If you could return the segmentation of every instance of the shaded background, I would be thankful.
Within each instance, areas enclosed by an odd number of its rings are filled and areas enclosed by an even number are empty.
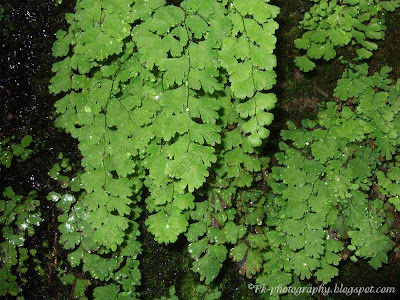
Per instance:
[[[54,0],[20,1],[0,1],[0,138],[15,136],[19,138],[27,134],[32,135],[37,145],[36,153],[26,162],[14,162],[11,168],[1,170],[0,192],[10,184],[18,194],[26,194],[33,189],[38,191],[42,201],[43,222],[34,238],[28,239],[27,246],[38,249],[39,257],[44,263],[46,274],[43,279],[34,271],[30,271],[28,283],[24,287],[26,299],[72,299],[71,287],[64,287],[57,277],[54,264],[55,260],[66,260],[66,254],[57,242],[57,212],[53,204],[45,200],[49,192],[60,188],[48,175],[48,171],[57,160],[58,153],[62,152],[79,166],[80,157],[76,141],[63,132],[54,128],[53,123],[55,118],[53,104],[58,99],[48,94],[48,84],[52,75],[51,66],[54,61],[51,54],[52,45],[55,40],[55,32],[59,29],[67,29],[63,14],[72,12],[76,1],[64,0],[62,5],[56,6]],[[264,148],[266,154],[271,155],[277,152],[280,139],[280,130],[284,128],[287,121],[291,120],[298,124],[302,119],[315,117],[319,104],[332,99],[333,90],[344,69],[337,61],[325,62],[319,61],[315,70],[307,74],[301,73],[295,66],[293,60],[299,53],[293,44],[294,39],[300,37],[302,32],[298,27],[298,23],[309,8],[311,1],[297,0],[279,1],[275,0],[271,3],[281,7],[281,13],[277,20],[280,25],[277,35],[278,83],[274,90],[279,100],[277,107],[274,111],[275,120],[270,129],[271,135]],[[142,236],[143,252],[140,258],[141,263],[142,283],[140,290],[143,299],[153,299],[168,294],[168,286],[175,284],[180,299],[189,299],[196,284],[197,276],[190,271],[191,260],[187,252],[187,243],[182,237],[175,245],[166,246],[158,245],[144,226],[145,213],[140,220]],[[396,286],[400,291],[400,262],[391,254],[390,264],[376,271],[365,262],[354,263],[342,262],[340,276],[329,285],[360,286]],[[400,78],[400,9],[395,13],[388,14],[385,18],[388,27],[385,40],[378,43],[380,47],[369,61],[371,71],[378,71],[384,64],[393,67],[392,78]],[[215,282],[220,283],[224,295],[223,299],[259,299],[252,291],[248,290],[247,285],[255,280],[247,280],[239,275],[237,266],[228,260]],[[352,296],[347,299],[392,299],[393,295],[363,295],[360,297]],[[339,55],[350,56],[356,51],[350,47],[338,50]],[[335,295],[335,299],[344,299],[345,295]],[[82,274],[82,278],[89,276]]]

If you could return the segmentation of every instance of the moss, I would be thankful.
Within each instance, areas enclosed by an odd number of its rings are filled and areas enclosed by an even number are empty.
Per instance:
[[[189,283],[188,279],[191,275],[190,265],[191,261],[187,251],[187,243],[184,238],[179,239],[176,243],[167,246],[158,244],[147,229],[144,224],[145,217],[144,216],[139,220],[142,234],[141,239],[143,251],[140,257],[140,266],[142,277],[142,283],[139,290],[142,294],[141,299],[153,299],[168,295],[168,288],[173,284],[176,288],[178,297],[180,296],[183,282]]]
[[[255,279],[248,279],[244,276],[239,273],[239,268],[236,263],[235,263],[230,260],[225,263],[216,281],[220,285],[220,289],[224,295],[224,299],[240,300],[244,299],[253,300],[259,299],[258,295],[255,294],[254,291],[248,288],[248,283],[255,283]]]
[[[375,288],[380,287],[396,287],[397,291],[400,286],[400,278],[398,275],[400,271],[400,262],[392,261],[388,264],[377,270],[373,269],[368,263],[367,261],[361,261],[354,263],[349,261],[341,265],[341,269],[338,277],[333,280],[329,285],[333,290],[335,286],[352,287],[360,287],[358,286],[367,287],[374,286]],[[391,294],[363,294],[359,296],[357,295],[346,296],[346,299],[361,299],[365,300],[380,299],[398,299],[398,294],[395,295]],[[332,295],[333,299],[343,299],[343,294],[335,294],[337,295]]]
[[[194,272],[188,272],[184,278],[180,286],[180,292],[181,298],[179,299],[191,299],[194,297],[198,296],[198,293],[196,292],[196,288],[198,284],[198,279]]]

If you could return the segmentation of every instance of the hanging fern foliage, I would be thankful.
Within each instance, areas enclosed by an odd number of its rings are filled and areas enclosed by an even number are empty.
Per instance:
[[[280,9],[263,0],[210,1],[186,0],[177,5],[171,5],[162,0],[133,0],[110,1],[78,0],[75,13],[65,15],[69,26],[68,32],[59,30],[52,54],[61,60],[53,65],[55,76],[51,79],[50,92],[63,97],[55,103],[57,115],[56,126],[63,129],[79,141],[84,173],[79,177],[83,190],[80,196],[67,203],[60,198],[64,213],[60,216],[63,246],[70,251],[69,260],[74,266],[81,266],[95,278],[109,282],[107,286],[95,289],[94,297],[101,299],[103,293],[117,294],[123,291],[134,295],[134,285],[125,284],[114,272],[136,272],[140,250],[136,238],[140,234],[135,220],[140,214],[138,203],[146,193],[145,203],[150,214],[145,223],[158,243],[174,243],[184,232],[191,243],[189,250],[195,260],[193,268],[207,284],[216,277],[228,253],[225,243],[240,244],[242,253],[245,239],[253,240],[254,248],[265,240],[264,234],[249,233],[244,224],[256,225],[261,216],[256,207],[248,207],[249,196],[244,196],[244,189],[252,186],[254,174],[267,165],[268,160],[258,158],[259,148],[269,135],[267,127],[274,120],[271,111],[277,102],[276,96],[268,91],[276,82],[275,32],[279,25],[274,21]],[[236,260],[248,261],[249,268],[244,272],[250,276],[260,271],[260,253],[253,253],[250,249],[241,254],[230,254]],[[243,202],[243,209],[236,211],[233,201]],[[131,256],[132,265],[122,261],[125,255]],[[260,197],[257,193],[252,196],[256,203]],[[107,268],[99,266],[102,260]],[[129,250],[136,243],[138,248]],[[134,274],[135,281],[141,277]]]
[[[270,287],[290,285],[294,276],[307,280],[313,276],[325,284],[338,274],[338,263],[347,256],[346,251],[350,252],[350,259],[355,262],[360,258],[367,259],[370,265],[376,269],[388,262],[388,252],[392,250],[395,244],[393,233],[397,200],[399,196],[398,177],[400,118],[399,110],[400,100],[400,79],[394,85],[387,75],[391,69],[387,67],[371,76],[367,73],[369,67],[365,64],[348,69],[338,83],[335,93],[337,101],[328,102],[326,109],[320,111],[316,121],[305,120],[300,128],[289,122],[287,130],[282,131],[282,136],[285,141],[280,144],[281,152],[275,155],[280,165],[272,168],[268,181],[272,191],[267,203],[267,224],[265,228],[269,249],[264,253],[265,261],[262,275],[256,281]]]
[[[193,260],[192,269],[207,286],[217,278],[225,260],[230,258],[236,263],[241,274],[269,287],[290,285],[314,277],[325,285],[337,275],[339,262],[349,253],[352,261],[365,257],[375,269],[387,262],[387,254],[394,246],[391,233],[395,209],[399,207],[398,175],[399,83],[393,84],[388,76],[389,68],[370,76],[367,65],[353,66],[346,71],[335,90],[335,101],[328,102],[315,121],[305,120],[301,129],[290,123],[282,133],[281,153],[276,154],[277,164],[268,175],[269,158],[261,156],[261,146],[268,137],[277,98],[270,90],[276,83],[275,33],[279,26],[275,21],[280,9],[267,1],[185,0],[173,5],[163,0],[111,1],[82,0],[77,2],[76,13],[65,16],[70,25],[68,32],[58,31],[52,54],[61,60],[54,64],[50,91],[62,98],[55,103],[58,116],[56,126],[66,131],[79,141],[83,171],[72,180],[67,180],[70,190],[62,194],[53,193],[49,197],[60,209],[60,241],[67,251],[69,265],[79,267],[103,285],[94,288],[94,299],[137,299],[139,294],[136,288],[140,284],[139,259],[141,249],[138,219],[142,202],[147,210],[145,224],[159,244],[175,243],[182,234],[189,241],[188,252]],[[66,284],[81,286],[81,292],[91,283],[67,273],[62,277]],[[266,179],[270,189],[269,193],[257,188]],[[59,177],[63,167],[55,166],[52,173]],[[171,288],[170,297],[175,298],[175,290]]]
[[[400,0],[383,1],[377,0],[355,0],[349,1],[337,0],[333,1],[321,0],[311,0],[316,3],[310,9],[310,11],[305,13],[304,18],[300,23],[300,28],[306,31],[301,38],[295,39],[294,44],[298,49],[303,50],[304,54],[295,58],[295,63],[303,72],[308,72],[314,69],[316,65],[315,60],[321,59],[328,61],[336,57],[336,49],[348,45],[357,45],[356,55],[358,60],[362,60],[370,58],[374,50],[378,50],[378,45],[375,41],[384,39],[386,27],[384,23],[384,13],[391,12],[400,7]]]

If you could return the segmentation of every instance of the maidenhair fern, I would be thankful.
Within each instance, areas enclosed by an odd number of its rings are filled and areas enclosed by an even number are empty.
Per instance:
[[[336,56],[336,48],[351,44],[360,46],[356,51],[359,59],[366,59],[372,57],[372,51],[376,50],[379,46],[373,40],[379,40],[384,38],[386,27],[381,13],[388,11],[392,12],[400,6],[400,0],[383,1],[377,0],[337,0],[333,1],[323,0],[312,0],[315,4],[311,7],[310,11],[305,14],[303,21],[300,22],[300,27],[306,31],[301,38],[294,40],[295,46],[299,49],[306,51],[304,55],[297,57],[295,60],[296,65],[302,70],[307,72],[315,68],[315,64],[313,60],[322,59],[328,61],[332,59]]]
[[[96,282],[93,292],[94,299],[137,299],[139,294],[136,288],[140,283],[139,260],[141,249],[138,220],[142,198],[148,212],[145,224],[158,243],[174,243],[182,233],[189,242],[188,251],[193,260],[192,269],[206,285],[210,285],[218,275],[225,260],[229,257],[238,265],[240,273],[270,287],[291,284],[314,276],[325,284],[338,274],[338,265],[347,250],[351,252],[351,259],[366,258],[375,269],[387,261],[387,254],[394,246],[391,236],[394,212],[399,206],[399,111],[400,81],[394,85],[388,78],[389,67],[369,77],[366,64],[346,70],[335,91],[336,102],[330,101],[315,121],[305,120],[301,129],[290,122],[281,135],[286,142],[280,144],[281,153],[276,154],[278,163],[268,175],[269,158],[261,156],[261,146],[268,135],[277,98],[270,90],[276,82],[275,34],[279,9],[265,0],[185,0],[174,6],[163,0],[78,0],[75,13],[65,15],[70,29],[58,32],[52,53],[61,60],[53,65],[55,75],[51,80],[50,91],[63,97],[55,104],[58,117],[55,123],[79,141],[83,171],[69,178],[69,162],[65,158],[50,171],[50,175],[61,183],[62,193],[51,193],[48,198],[59,207],[60,242],[68,252],[68,264],[91,276],[79,278],[65,269],[61,277],[65,284],[75,286],[75,297],[84,297],[88,286]],[[308,57],[329,59],[335,56],[334,46],[343,46],[354,39],[366,49],[357,51],[362,58],[377,46],[365,38],[382,39],[384,29],[379,12],[383,9],[390,11],[398,6],[398,1],[317,1],[302,24],[309,31],[295,44],[307,52]],[[219,299],[222,293],[200,285],[197,292],[205,299]],[[305,56],[297,61],[304,70],[311,70],[315,65]],[[268,193],[258,189],[266,177],[270,189]],[[175,288],[170,288],[170,299],[176,299]]]
[[[48,200],[55,202],[57,207],[61,213],[58,217],[59,225],[60,238],[59,242],[65,249],[70,251],[67,256],[68,260],[68,266],[73,268],[80,266],[84,272],[88,272],[92,278],[108,283],[113,282],[103,287],[96,287],[94,290],[94,295],[100,295],[95,299],[115,299],[110,297],[115,293],[119,294],[121,298],[130,296],[135,297],[135,287],[139,285],[141,277],[137,257],[141,252],[141,244],[136,240],[139,233],[137,222],[130,221],[129,233],[125,236],[125,240],[118,250],[113,252],[108,249],[99,247],[95,240],[95,230],[89,222],[89,214],[87,210],[83,205],[83,200],[87,194],[83,193],[79,196],[82,188],[81,173],[76,174],[72,179],[67,176],[71,168],[67,158],[60,154],[61,163],[55,164],[50,172],[50,176],[55,180],[62,182],[61,187],[63,188],[62,193],[53,192],[48,195]],[[61,279],[64,284],[73,286],[73,295],[78,298],[85,297],[87,288],[91,283],[90,279],[76,277],[73,273],[68,272],[68,268],[63,270]],[[108,236],[104,236],[104,239],[113,239],[112,231]],[[133,214],[132,221],[138,216]]]
[[[221,295],[221,293],[217,288],[213,290],[214,289],[208,289],[206,286],[202,285],[198,285],[193,292],[197,295],[186,299],[191,300],[215,300],[220,299]],[[169,297],[162,296],[161,298],[157,298],[154,300],[179,300],[179,299],[176,295],[176,291],[175,286],[171,286],[168,291],[169,295]]]
[[[391,203],[396,204],[398,197],[398,159],[400,136],[400,79],[395,85],[387,78],[391,68],[383,67],[380,73],[368,76],[368,66],[364,64],[347,70],[335,90],[336,102],[327,102],[327,108],[319,113],[316,121],[304,120],[300,129],[289,121],[288,128],[281,133],[285,141],[280,144],[282,152],[276,155],[280,166],[273,167],[268,182],[273,191],[267,201],[267,217],[265,230],[269,247],[264,253],[265,262],[262,275],[256,280],[271,287],[281,284],[285,286],[290,285],[293,275],[303,279],[314,277],[325,284],[338,274],[338,265],[343,256],[341,252],[346,248],[351,252],[351,260],[356,261],[360,258],[365,258],[375,269],[388,262],[387,254],[395,244],[391,235],[395,209]]]
[[[4,191],[0,200],[0,225],[1,229],[0,236],[0,257],[1,261],[0,266],[0,296],[21,296],[22,290],[21,285],[27,282],[28,279],[23,276],[28,270],[27,261],[30,257],[34,257],[36,253],[36,249],[30,249],[25,246],[25,241],[35,233],[35,226],[40,225],[41,219],[41,212],[39,208],[40,202],[35,191],[33,191],[26,196],[16,195],[11,187],[7,187]]]
[[[162,296],[161,298],[157,298],[154,300],[179,300],[179,298],[175,295],[176,291],[175,286],[171,286],[169,289],[169,296],[168,298],[164,296]]]
[[[246,236],[245,215],[253,213],[244,202],[239,224],[235,224],[235,209],[229,208],[236,197],[242,202],[238,189],[251,186],[254,172],[261,171],[262,161],[257,156],[258,148],[269,134],[267,127],[274,118],[268,111],[274,108],[277,98],[267,91],[276,83],[274,47],[276,42],[274,34],[279,25],[273,20],[279,12],[278,8],[263,0],[210,1],[187,0],[176,6],[161,0],[109,1],[78,0],[75,13],[65,15],[70,26],[68,32],[59,31],[53,49],[54,57],[65,57],[53,66],[54,76],[51,81],[50,91],[55,94],[66,93],[56,104],[58,117],[55,124],[78,139],[84,172],[80,177],[84,191],[78,199],[68,195],[61,197],[53,195],[64,212],[60,217],[63,245],[72,252],[68,258],[74,266],[82,265],[95,278],[107,281],[113,278],[119,285],[112,283],[102,290],[134,292],[131,285],[124,286],[116,272],[135,272],[136,265],[129,271],[129,263],[120,271],[123,255],[133,255],[133,262],[141,248],[123,250],[135,244],[138,228],[135,218],[141,212],[137,205],[144,189],[150,191],[145,203],[150,215],[145,222],[159,243],[174,243],[180,234],[186,232],[189,240],[194,242],[204,235],[202,246],[197,249],[193,268],[208,283],[215,278],[228,253],[223,241],[237,244]],[[249,274],[255,274],[260,267],[249,254],[239,259],[249,261]],[[108,260],[106,268],[98,265],[102,254],[115,255],[115,259]]]
[[[377,185],[380,188],[376,190],[379,197],[389,197],[389,202],[394,205],[397,211],[400,211],[400,187],[399,183],[400,179],[400,156],[396,154],[394,161],[387,165],[386,172],[380,171],[377,175],[378,180]]]
[[[34,270],[43,276],[43,271],[37,258],[35,258],[37,250],[26,246],[26,240],[35,235],[35,227],[39,226],[42,220],[41,215],[40,202],[36,191],[32,191],[26,196],[15,194],[13,188],[9,186],[4,190],[0,199],[0,296],[16,296],[20,297],[22,294],[22,286],[28,282],[28,278],[24,277],[28,270],[28,264],[32,264],[32,259],[36,264]],[[29,148],[32,142],[32,136],[27,135],[18,142],[14,142],[16,137],[6,138],[0,142],[0,167],[4,166],[9,169],[14,158],[17,157],[24,161],[30,157],[34,150]]]
[[[14,157],[18,157],[24,160],[29,158],[33,152],[33,150],[29,148],[32,142],[32,136],[28,135],[22,138],[20,142],[14,143],[10,143],[15,140],[14,136],[10,138],[5,138],[0,141],[0,167],[4,166],[7,168],[9,168]]]

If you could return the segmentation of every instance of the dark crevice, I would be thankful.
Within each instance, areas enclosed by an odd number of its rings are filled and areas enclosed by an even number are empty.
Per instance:
[[[180,7],[180,6],[183,1],[184,0],[168,0],[166,1],[167,5],[171,5],[175,6]]]

